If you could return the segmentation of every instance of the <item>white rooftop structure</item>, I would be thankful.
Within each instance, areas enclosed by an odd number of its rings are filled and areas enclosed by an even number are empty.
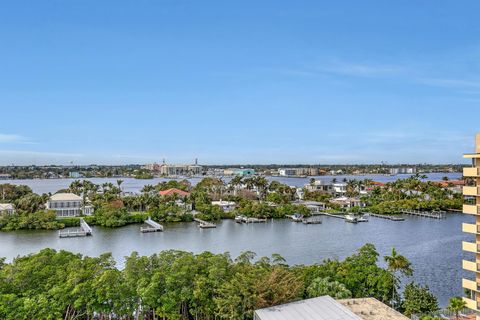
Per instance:
[[[59,193],[52,195],[50,198],[51,201],[81,201],[82,199],[81,197],[73,193]]]
[[[225,201],[221,200],[219,201],[212,201],[211,204],[214,205],[220,206],[221,209],[225,212],[230,212],[234,210],[235,208],[236,203],[232,201]]]
[[[7,203],[0,203],[0,211],[7,210],[13,210],[14,208],[13,204]]]
[[[14,208],[13,204],[9,203],[0,203],[0,213],[4,212],[9,214],[13,214],[15,212],[15,208]]]
[[[83,215],[89,215],[93,214],[93,207],[84,203],[82,197],[72,193],[58,193],[51,196],[45,205],[46,209],[51,210],[55,210],[57,217],[73,217]]]
[[[256,310],[254,316],[254,320],[362,320],[362,319],[346,307],[329,296],[322,296],[320,297],[298,301],[278,306]]]

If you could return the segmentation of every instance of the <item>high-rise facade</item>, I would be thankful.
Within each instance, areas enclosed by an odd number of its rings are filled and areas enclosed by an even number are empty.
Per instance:
[[[465,290],[466,294],[464,298],[468,308],[477,311],[477,320],[480,320],[480,134],[476,134],[475,153],[465,154],[464,157],[472,160],[472,166],[463,169],[463,175],[466,181],[463,191],[464,199],[463,212],[474,216],[473,223],[462,223],[462,231],[471,234],[473,242],[468,242],[464,241],[462,244],[462,250],[472,253],[473,261],[467,260],[462,260],[463,269],[473,272],[470,279],[462,279],[462,285]]]

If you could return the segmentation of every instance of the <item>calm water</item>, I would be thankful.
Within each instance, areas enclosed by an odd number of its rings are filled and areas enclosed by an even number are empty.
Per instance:
[[[388,254],[393,246],[413,263],[415,280],[423,284],[428,284],[443,306],[450,296],[462,294],[461,283],[462,274],[461,265],[462,254],[460,241],[472,239],[461,231],[461,222],[474,222],[470,216],[458,214],[451,214],[444,220],[408,217],[406,221],[396,222],[373,218],[368,223],[350,224],[339,219],[323,217],[323,225],[306,225],[285,220],[269,222],[264,224],[239,225],[230,220],[221,222],[216,229],[198,229],[195,223],[182,223],[166,224],[164,233],[140,234],[140,225],[132,225],[116,229],[93,228],[94,236],[83,238],[59,239],[56,231],[36,231],[0,232],[0,256],[6,257],[10,262],[15,256],[31,253],[47,247],[67,250],[93,256],[110,251],[122,268],[123,257],[136,250],[143,255],[149,255],[167,249],[185,250],[197,253],[207,250],[215,253],[230,252],[235,258],[241,251],[250,250],[262,256],[278,253],[285,257],[290,264],[309,264],[321,262],[324,258],[336,258],[341,259],[351,254],[362,245],[368,242],[373,243],[382,256]]]
[[[22,184],[30,186],[34,192],[41,194],[50,192],[53,193],[61,189],[67,188],[71,183],[78,179],[26,179],[24,180],[0,180],[0,183]],[[100,184],[108,182],[116,184],[117,179],[123,179],[122,188],[124,192],[139,192],[146,184],[154,185],[162,181],[167,181],[167,179],[161,178],[142,180],[131,178],[90,178],[89,180],[96,184]],[[378,175],[339,175],[335,176],[322,176],[314,177],[326,182],[330,182],[335,178],[339,183],[344,179],[353,179],[362,180],[367,178],[375,181],[384,182],[394,181],[398,179],[408,178],[411,175],[398,175],[394,176]],[[311,177],[305,178],[268,177],[267,178],[269,181],[276,180],[291,186],[303,186],[308,183]],[[427,180],[440,180],[445,176],[452,180],[461,178],[461,173],[432,173],[428,175]],[[190,178],[192,184],[198,183],[202,178]],[[223,180],[228,181],[229,177]]]

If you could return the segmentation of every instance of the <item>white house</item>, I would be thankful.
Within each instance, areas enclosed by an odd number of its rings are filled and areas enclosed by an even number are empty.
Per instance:
[[[307,207],[312,213],[318,213],[324,211],[326,208],[326,204],[322,202],[314,201],[307,201],[299,200],[292,203],[298,205],[303,205]]]
[[[211,204],[213,205],[217,205],[225,212],[232,212],[235,208],[236,203],[232,201],[225,201],[219,200],[221,201],[212,201]]]
[[[342,197],[336,198],[331,200],[330,203],[338,205],[342,208],[347,209],[345,208],[361,207],[365,207],[365,203],[360,200],[361,199],[355,198],[351,198],[343,196]]]
[[[329,193],[332,193],[334,187],[332,184],[326,183],[325,183],[321,180],[314,180],[313,183],[311,183],[305,184],[305,187],[308,191],[313,192],[317,191]]]
[[[347,184],[345,183],[334,183],[333,186],[333,190],[334,194],[336,194],[341,195],[346,194],[347,190]]]
[[[52,195],[45,205],[47,210],[54,210],[58,217],[73,217],[83,215],[89,215],[93,214],[93,207],[90,205],[84,205],[81,197],[75,194],[71,193],[59,193]]]
[[[5,214],[3,213],[9,214],[13,214],[15,213],[15,209],[13,205],[14,204],[6,203],[0,203],[0,214]]]

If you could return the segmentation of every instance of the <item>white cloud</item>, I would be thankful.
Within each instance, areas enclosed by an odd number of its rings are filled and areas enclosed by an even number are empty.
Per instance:
[[[20,142],[24,142],[28,139],[26,139],[22,136],[17,134],[4,134],[0,133],[0,143],[11,143]]]
[[[449,88],[470,89],[480,89],[480,79],[479,81],[471,80],[455,79],[447,78],[422,78],[417,80],[419,81],[419,82],[427,85],[434,86]]]
[[[2,155],[9,156],[16,156],[37,157],[70,157],[74,158],[83,157],[83,154],[70,153],[50,152],[27,151],[25,150],[0,150],[0,154]]]
[[[366,77],[380,77],[393,76],[403,74],[408,70],[404,66],[396,65],[370,64],[372,63],[351,63],[337,60],[325,65],[321,66],[317,68],[318,71],[323,72],[345,75],[349,76]]]

